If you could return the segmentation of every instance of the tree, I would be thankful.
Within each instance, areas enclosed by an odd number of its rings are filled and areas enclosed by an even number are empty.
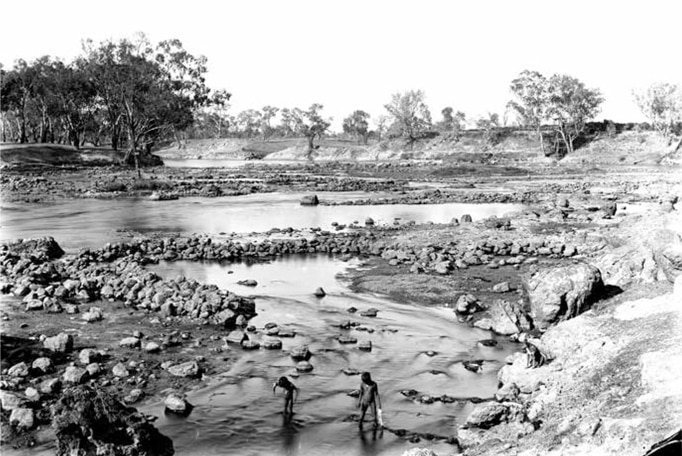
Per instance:
[[[461,130],[464,128],[464,124],[466,120],[466,116],[464,112],[460,111],[454,113],[454,109],[451,107],[446,107],[440,111],[443,117],[443,118],[438,124],[439,129],[445,132],[456,132]]]
[[[642,113],[651,123],[654,128],[668,140],[672,142],[672,132],[675,124],[682,122],[682,89],[678,86],[674,84],[664,83],[654,83],[645,91],[634,92],[635,100]]]
[[[315,148],[314,145],[314,139],[318,137],[321,138],[331,124],[330,120],[323,118],[320,112],[323,108],[322,104],[313,103],[307,111],[303,111],[297,108],[294,109],[293,114],[297,132],[308,139],[308,158],[312,158],[312,153]]]
[[[548,96],[547,115],[554,123],[555,130],[559,135],[566,147],[566,151],[570,154],[574,151],[574,140],[583,132],[586,122],[598,113],[603,99],[599,90],[587,88],[583,82],[572,76],[555,74],[548,80]]]
[[[260,131],[262,114],[258,111],[254,109],[248,109],[243,111],[242,111],[237,115],[236,122],[241,134],[248,138],[258,135]]]
[[[274,107],[267,105],[262,108],[261,121],[261,131],[263,136],[263,140],[266,140],[271,137],[275,130],[271,124],[271,120],[278,114],[279,108]]]
[[[543,75],[536,71],[523,70],[518,77],[512,80],[510,88],[515,98],[508,103],[508,107],[516,112],[522,125],[533,128],[537,134],[540,141],[542,151],[544,152],[544,140],[542,132],[542,123],[547,117],[547,111],[549,103],[549,84],[547,80]]]
[[[393,126],[399,133],[404,138],[411,144],[422,138],[424,133],[431,128],[431,114],[425,102],[425,96],[423,91],[420,90],[416,91],[413,90],[402,93],[397,93],[393,95],[389,104],[385,105],[385,108],[393,118]]]
[[[369,121],[370,115],[364,111],[360,110],[356,110],[351,115],[344,119],[343,124],[343,131],[346,133],[356,137],[361,142],[366,145],[369,134]]]
[[[18,139],[20,143],[24,143],[28,142],[27,128],[29,120],[29,111],[32,100],[35,94],[37,83],[37,76],[34,68],[21,58],[15,62],[13,69],[4,75],[2,87],[0,88],[2,96],[0,100],[0,104],[4,112],[12,112],[16,120],[18,132]]]
[[[489,144],[494,145],[498,144],[501,139],[501,135],[495,133],[500,133],[496,129],[500,127],[499,114],[495,113],[487,113],[487,115],[480,117],[476,122],[476,127],[485,131],[485,136],[486,140]]]
[[[83,45],[86,55],[83,65],[97,88],[99,102],[106,111],[111,125],[112,146],[118,146],[119,128],[124,128],[127,135],[128,147],[125,162],[129,164],[131,156],[138,167],[138,153],[149,154],[153,143],[166,132],[176,133],[184,130],[193,123],[195,110],[208,102],[208,90],[204,84],[203,74],[206,70],[204,57],[195,58],[182,49],[181,43],[176,40],[161,42],[155,52],[151,44],[144,35],[138,35],[134,40],[106,41],[95,47],[90,40]]]

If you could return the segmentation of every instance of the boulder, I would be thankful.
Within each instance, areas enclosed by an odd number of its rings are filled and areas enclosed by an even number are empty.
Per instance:
[[[61,386],[61,381],[57,378],[51,378],[53,379],[48,379],[41,382],[38,386],[39,392],[43,394],[54,394],[60,390]]]
[[[179,377],[198,377],[200,373],[200,368],[196,361],[191,361],[168,367],[168,371],[171,375]]]
[[[474,296],[470,294],[466,294],[460,296],[457,301],[455,308],[456,312],[463,314],[470,314],[475,312],[481,309],[478,299]]]
[[[20,362],[10,367],[7,373],[10,377],[29,377],[29,366],[24,362]]]
[[[173,392],[168,395],[164,401],[165,409],[168,412],[185,416],[190,412],[192,408],[191,404],[188,403],[183,395]]]
[[[145,351],[149,353],[158,353],[161,349],[161,345],[155,342],[148,342],[144,348]]]
[[[112,373],[115,377],[122,378],[127,378],[130,374],[124,363],[117,363],[112,369]]]
[[[484,429],[488,429],[500,423],[515,421],[523,419],[524,413],[523,405],[513,402],[486,402],[477,405],[467,418],[465,425],[468,427],[475,427]]]
[[[375,222],[371,217],[367,217],[365,220],[365,225],[368,226],[372,226],[376,223]]]
[[[314,295],[315,297],[321,298],[325,296],[326,296],[326,292],[324,291],[322,287],[319,287],[315,290]]]
[[[19,394],[12,392],[0,390],[0,406],[2,410],[14,410],[22,407],[26,405],[27,401],[25,397]]]
[[[82,364],[86,365],[100,361],[102,357],[100,353],[96,350],[87,348],[80,351],[79,355],[79,359]]]
[[[158,432],[144,414],[138,412],[133,408],[125,405],[104,389],[81,386],[66,390],[52,408],[53,415],[52,424],[57,440],[55,455],[61,456],[76,454],[172,456],[174,453],[172,441]]]
[[[544,269],[532,274],[524,276],[524,284],[529,298],[531,309],[531,316],[536,327],[544,330],[557,321],[572,318],[587,310],[600,295],[604,289],[600,269],[585,263],[576,263],[569,265]]]
[[[99,321],[103,319],[103,314],[100,308],[96,307],[91,307],[89,310],[81,315],[81,318],[85,321],[90,323]]]
[[[34,428],[34,413],[33,409],[27,408],[17,408],[11,411],[9,420],[10,424],[18,429],[28,430]]]
[[[278,339],[272,338],[268,338],[263,341],[263,348],[271,350],[280,349],[282,348],[282,341]]]
[[[511,303],[504,300],[496,300],[489,307],[473,325],[478,328],[492,331],[498,334],[505,335],[515,334],[522,330],[530,329],[530,323],[525,313],[519,310]]]
[[[499,402],[512,402],[517,401],[520,391],[519,387],[514,383],[509,383],[503,385],[495,394],[495,399]]]
[[[43,342],[43,346],[47,349],[59,353],[67,353],[73,351],[73,337],[70,335],[65,333],[61,333],[56,336],[52,337],[47,337]]]
[[[466,214],[462,216],[460,220],[461,223],[470,223],[473,221],[471,215],[467,214]]]
[[[258,283],[256,280],[252,279],[244,279],[246,280],[241,280],[237,282],[240,285],[250,287],[255,287],[259,284]]]
[[[32,369],[42,374],[48,373],[53,371],[54,367],[53,363],[51,359],[46,357],[40,357],[33,361],[32,365]]]
[[[310,359],[311,353],[307,345],[295,347],[291,349],[290,355],[294,361],[306,361]]]
[[[364,351],[368,351],[368,352],[372,351],[372,342],[370,341],[363,341],[358,345],[358,349]]]
[[[139,348],[141,345],[141,341],[139,338],[133,337],[126,337],[119,342],[119,346],[121,347],[128,348]]]
[[[300,202],[301,206],[315,206],[319,205],[319,200],[317,196],[317,195],[312,194],[314,195],[307,195],[302,198]]]
[[[307,361],[301,361],[296,364],[296,370],[299,372],[309,372],[313,370],[313,368],[312,364]]]
[[[504,282],[498,283],[493,286],[492,291],[496,293],[505,293],[511,291],[512,289],[508,282]]]
[[[62,378],[65,383],[74,384],[78,385],[85,382],[89,377],[88,372],[84,369],[73,366],[68,366],[62,376]]]
[[[227,337],[225,337],[225,341],[228,343],[241,345],[243,341],[248,340],[249,340],[249,338],[247,334],[243,331],[239,330],[234,330],[229,333]]]

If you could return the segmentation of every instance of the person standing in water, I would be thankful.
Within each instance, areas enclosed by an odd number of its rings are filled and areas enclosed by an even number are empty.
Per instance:
[[[381,413],[381,402],[378,390],[378,386],[376,382],[372,380],[371,376],[369,372],[363,372],[361,375],[361,384],[358,405],[361,409],[361,414],[359,422],[361,428],[368,408],[372,406],[375,426],[383,426],[380,415]]]
[[[284,414],[293,414],[293,405],[295,401],[298,397],[299,391],[295,385],[289,381],[287,377],[281,376],[278,381],[273,384],[273,393],[274,395],[278,386],[285,390]]]

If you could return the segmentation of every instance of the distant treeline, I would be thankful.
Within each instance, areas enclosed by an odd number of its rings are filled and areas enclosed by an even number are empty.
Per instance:
[[[0,68],[0,139],[4,142],[32,142],[70,144],[77,148],[87,145],[127,149],[130,163],[139,153],[149,153],[155,144],[173,141],[180,145],[188,138],[251,138],[265,140],[273,138],[306,137],[311,151],[316,139],[330,135],[331,120],[322,114],[323,106],[317,102],[306,109],[268,106],[232,113],[229,104],[231,94],[224,89],[213,90],[205,84],[206,58],[190,54],[178,40],[167,40],[154,45],[141,33],[133,38],[98,43],[84,41],[82,54],[69,63],[46,55],[30,63],[18,60],[11,69]],[[652,128],[671,138],[682,130],[682,93],[678,86],[662,83],[634,94],[636,102],[650,123],[646,124],[617,124],[609,121],[593,122],[604,100],[599,90],[586,87],[584,83],[572,76],[557,74],[547,78],[535,71],[524,71],[510,83],[511,100],[503,114],[491,113],[473,119],[451,107],[442,108],[440,120],[434,121],[421,90],[413,90],[394,94],[385,106],[386,113],[373,118],[366,111],[356,110],[343,119],[343,132],[332,135],[355,139],[365,145],[371,140],[403,140],[406,146],[441,135],[455,139],[464,131],[481,132],[492,145],[498,143],[511,131],[527,130],[535,132],[542,148],[550,153],[570,154],[583,136],[598,132],[613,134],[626,130]]]

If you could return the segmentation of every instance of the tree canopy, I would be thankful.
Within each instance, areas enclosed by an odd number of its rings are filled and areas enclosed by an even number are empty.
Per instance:
[[[671,135],[674,127],[682,121],[682,90],[678,85],[667,83],[655,83],[646,89],[634,92],[635,101],[644,116],[651,122],[652,126],[666,138],[671,139]]]
[[[393,122],[391,129],[411,143],[421,138],[432,126],[431,114],[425,102],[425,95],[423,91],[419,90],[412,90],[402,93],[397,93],[392,95],[391,102],[384,107],[389,113],[392,118]]]

